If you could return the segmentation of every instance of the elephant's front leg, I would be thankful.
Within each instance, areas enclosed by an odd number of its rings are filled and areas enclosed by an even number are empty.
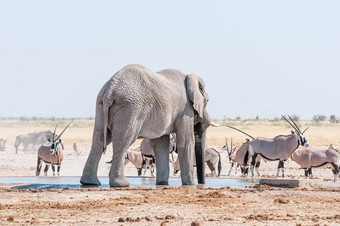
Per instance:
[[[194,170],[193,166],[194,162],[194,138],[193,134],[189,133],[185,133],[185,131],[179,131],[177,135],[177,144],[178,156],[180,164],[181,174],[182,185],[194,185],[193,174]]]
[[[169,175],[169,151],[170,137],[169,135],[165,135],[161,137],[156,139],[150,140],[152,146],[155,153],[156,163],[156,185],[168,185]]]

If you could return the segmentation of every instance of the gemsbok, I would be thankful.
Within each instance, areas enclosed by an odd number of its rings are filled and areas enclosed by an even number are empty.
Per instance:
[[[204,161],[206,162],[208,166],[211,171],[211,176],[214,177],[216,176],[216,163],[218,172],[217,177],[219,177],[222,169],[221,164],[221,159],[220,154],[216,149],[212,148],[209,148],[205,150],[205,152]],[[178,156],[176,160],[173,164],[174,171],[174,175],[176,175],[180,170],[180,164]],[[194,164],[192,165],[196,166],[196,160],[194,156]]]
[[[75,142],[73,143],[73,147],[74,155],[75,155],[78,160],[79,158],[79,156],[81,152],[79,149],[79,147],[77,143]]]
[[[6,149],[6,143],[8,141],[1,138],[0,139],[0,151],[5,151]]]
[[[237,146],[233,148],[232,137],[231,140],[231,145],[230,150],[228,144],[228,140],[226,137],[226,143],[222,148],[222,150],[226,150],[228,155],[227,157],[228,157],[229,162],[231,165],[230,169],[227,175],[228,176],[230,176],[232,170],[235,164],[236,165],[235,172],[235,176],[237,173],[237,169],[240,165],[235,161],[235,150],[238,149],[238,146]]]
[[[258,177],[260,177],[259,168],[261,161],[261,156],[257,155],[258,156],[253,156],[250,160],[248,151],[249,147],[249,144],[250,140],[246,138],[246,142],[242,144],[234,150],[233,155],[235,160],[234,160],[240,167],[242,175],[245,178],[248,174],[249,168],[249,164],[251,165],[255,165],[255,167]],[[244,134],[254,140],[254,137],[243,131],[234,127],[227,125],[226,126]],[[254,177],[253,173],[251,177]]]
[[[39,176],[40,174],[41,169],[42,165],[42,161],[45,162],[45,167],[44,172],[45,176],[47,176],[47,172],[49,168],[50,165],[52,165],[53,174],[55,177],[55,166],[57,166],[57,173],[58,177],[59,175],[61,164],[63,160],[63,151],[64,147],[62,143],[62,140],[60,139],[62,135],[72,122],[72,120],[60,134],[59,136],[55,136],[58,123],[57,123],[53,134],[52,139],[48,139],[48,143],[45,144],[41,146],[38,150],[38,158],[37,163],[36,176]]]
[[[246,142],[243,143],[239,146],[232,148],[232,141],[231,143],[231,147],[230,152],[227,144],[222,148],[227,148],[228,155],[230,164],[231,164],[230,171],[229,169],[228,175],[229,177],[233,167],[236,165],[235,174],[236,176],[237,172],[237,168],[240,167],[242,176],[243,177],[245,178],[248,173],[249,165],[249,159],[247,156],[247,162],[245,162],[246,155],[248,155],[248,151],[250,139],[246,139]],[[256,161],[256,166],[259,167],[260,163],[260,158],[257,158]]]
[[[146,170],[149,166],[152,173],[152,177],[153,175],[154,169],[156,168],[155,159],[155,154],[152,146],[149,139],[143,139],[140,146],[140,150],[142,154],[143,160],[143,169]],[[175,141],[171,140],[170,139],[169,152],[173,159],[173,152],[177,153],[177,150]]]
[[[340,152],[331,145],[328,147],[302,147],[293,152],[291,159],[301,166],[301,168],[305,170],[305,175],[306,179],[309,176],[312,180],[312,168],[325,167],[331,165],[332,170],[334,177],[334,183],[339,175],[340,171]]]
[[[258,137],[253,140],[249,143],[249,153],[253,158],[259,155],[263,158],[270,161],[279,161],[277,170],[276,179],[279,175],[279,171],[282,170],[282,179],[284,176],[284,163],[300,145],[303,146],[308,147],[309,145],[306,139],[303,134],[308,128],[302,132],[292,118],[288,115],[291,122],[284,116],[282,114],[282,118],[295,130],[289,135],[279,135],[273,138],[264,138]],[[252,162],[250,167],[253,178],[254,175],[254,163]]]
[[[143,174],[144,177],[147,169],[149,169],[152,177],[153,175],[154,177],[154,165],[152,165],[152,160],[144,158],[140,150],[140,147],[136,147],[138,148],[129,148],[125,157],[125,159],[124,166],[128,164],[130,162],[135,166],[137,170],[138,176],[140,176]],[[105,163],[111,164],[112,163],[112,159],[111,161]]]

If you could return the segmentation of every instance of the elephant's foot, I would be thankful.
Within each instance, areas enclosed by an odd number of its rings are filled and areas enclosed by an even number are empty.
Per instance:
[[[130,182],[124,177],[118,177],[116,178],[110,178],[110,179],[109,183],[110,187],[126,187],[130,186]]]
[[[83,175],[80,180],[80,183],[83,185],[101,185],[101,183],[98,179],[97,176],[85,176]]]
[[[156,185],[169,185],[168,182],[169,181],[158,181],[157,180]]]

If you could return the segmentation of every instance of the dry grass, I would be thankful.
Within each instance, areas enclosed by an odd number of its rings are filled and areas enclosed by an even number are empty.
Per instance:
[[[233,138],[234,144],[239,144],[245,141],[246,136],[239,132],[222,125],[230,125],[242,130],[255,137],[265,137],[270,138],[282,134],[290,134],[291,129],[285,122],[281,121],[276,122],[267,120],[237,121],[234,120],[230,121],[215,121],[223,126],[217,128],[211,127],[208,129],[207,138],[207,146],[223,146],[225,143],[225,138]],[[333,143],[336,146],[340,146],[340,126],[337,124],[331,124],[328,122],[323,122],[317,123],[310,121],[300,121],[298,124],[302,130],[309,126],[311,126],[305,134],[305,135],[309,143],[313,146],[325,146]],[[44,131],[48,130],[53,131],[56,123],[56,121],[35,121],[25,122],[14,120],[0,120],[0,138],[8,139],[8,144],[13,144],[17,135],[30,133],[36,131]],[[67,131],[63,134],[63,140],[65,144],[72,144],[74,141],[81,145],[90,146],[91,144],[94,122],[93,120],[76,120],[71,125]],[[68,123],[67,121],[61,121],[58,126],[57,133],[62,131]],[[134,145],[138,146],[141,140],[137,140]]]

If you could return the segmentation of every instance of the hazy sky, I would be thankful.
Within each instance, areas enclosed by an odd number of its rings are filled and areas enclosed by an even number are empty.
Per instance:
[[[210,98],[208,109],[212,118],[234,117],[249,118],[271,118],[286,114],[296,114],[307,120],[318,114],[340,116],[340,37],[340,1],[235,1],[139,1],[74,1],[4,1],[0,0],[0,116],[85,117],[94,116],[96,96],[103,85],[115,72],[127,64],[136,63],[141,64],[155,71],[170,68],[179,69],[186,73],[196,73],[204,79]]]

